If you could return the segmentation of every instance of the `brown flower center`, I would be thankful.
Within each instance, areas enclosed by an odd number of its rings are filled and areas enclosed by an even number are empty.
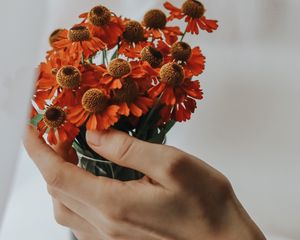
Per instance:
[[[185,14],[195,19],[200,18],[204,15],[205,11],[204,5],[200,2],[196,0],[187,0],[182,6],[182,10],[184,13]]]
[[[57,128],[64,124],[64,123],[66,119],[66,114],[62,108],[57,106],[50,106],[46,111],[44,115],[43,120],[47,127],[52,128]]]
[[[56,77],[57,82],[62,88],[69,89],[73,89],[79,87],[81,79],[81,75],[80,71],[76,68],[72,66],[67,66],[63,67],[57,72]]]
[[[142,26],[139,22],[135,21],[129,21],[126,25],[125,30],[123,34],[123,36],[126,41],[136,43],[143,40],[144,38],[144,30]]]
[[[182,61],[187,61],[191,56],[192,50],[189,44],[188,44],[184,42],[178,42],[172,45],[171,52],[172,56],[175,60]]]
[[[160,66],[163,60],[163,56],[160,51],[155,48],[151,46],[144,47],[141,53],[142,58],[140,58],[144,61],[146,61],[154,68],[156,68]]]
[[[106,7],[102,6],[95,6],[89,13],[88,18],[90,22],[94,25],[99,27],[104,26],[109,24],[111,19],[111,13]]]
[[[118,103],[120,103],[125,102],[129,104],[135,101],[138,96],[139,92],[138,86],[136,82],[130,78],[125,78],[123,81],[121,89],[118,89],[113,91],[113,99]]]
[[[49,37],[49,43],[52,48],[53,46],[53,44],[58,41],[60,40],[59,37],[59,35],[63,29],[55,29],[57,30],[53,31]]]
[[[108,71],[111,76],[115,78],[120,78],[131,73],[131,66],[126,60],[120,59],[115,59],[109,63],[108,67]]]
[[[167,22],[167,18],[165,14],[165,13],[160,10],[156,9],[154,9],[149,11],[144,15],[143,24],[148,28],[157,29],[161,29],[165,27]]]
[[[164,83],[166,83],[173,86],[177,86],[182,84],[184,80],[184,72],[183,68],[179,64],[173,63],[167,63],[161,68],[160,73],[160,81]]]
[[[93,88],[95,89],[90,89],[84,93],[82,100],[82,105],[85,110],[91,113],[101,113],[108,105],[108,99],[100,89],[97,89]]]
[[[68,33],[68,37],[70,41],[75,42],[87,41],[91,39],[91,34],[88,28],[84,26],[75,26],[71,28]]]

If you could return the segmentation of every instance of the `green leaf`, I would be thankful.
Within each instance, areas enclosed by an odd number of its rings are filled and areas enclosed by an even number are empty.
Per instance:
[[[118,52],[118,48],[114,53],[111,58],[111,61],[117,58],[119,54]]]
[[[42,120],[43,116],[43,114],[38,114],[30,120],[30,124],[36,127],[37,127],[39,122]]]

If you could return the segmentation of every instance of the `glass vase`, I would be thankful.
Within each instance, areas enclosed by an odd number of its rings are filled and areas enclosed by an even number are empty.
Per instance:
[[[130,169],[128,168],[122,167],[112,162],[100,157],[96,158],[87,156],[78,152],[77,153],[79,160],[79,166],[89,172],[95,175],[96,176],[101,176],[119,180],[124,181],[136,180],[142,178],[143,174],[135,170]]]

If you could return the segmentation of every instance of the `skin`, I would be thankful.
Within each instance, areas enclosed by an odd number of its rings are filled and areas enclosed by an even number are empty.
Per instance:
[[[147,143],[131,137],[126,134],[113,130],[102,132],[87,132],[87,140],[92,149],[102,156],[122,166],[138,170],[146,175],[142,180],[125,182],[94,176],[76,166],[77,160],[76,153],[68,143],[58,145],[52,149],[43,141],[33,129],[29,127],[24,139],[24,144],[29,154],[41,172],[48,186],[48,191],[52,197],[56,222],[71,229],[79,240],[192,240],[196,239],[217,240],[265,240],[264,236],[240,204],[227,178],[201,160],[173,147]]]

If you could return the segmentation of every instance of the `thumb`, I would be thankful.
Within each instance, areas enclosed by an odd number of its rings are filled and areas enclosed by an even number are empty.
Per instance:
[[[137,170],[143,173],[153,179],[161,183],[165,180],[165,176],[166,170],[172,163],[173,156],[176,156],[177,151],[173,148],[157,144],[148,143],[134,138],[123,132],[112,129],[111,130],[98,132],[99,131],[87,131],[87,137],[86,135],[87,142],[92,149],[101,156],[121,166]]]

